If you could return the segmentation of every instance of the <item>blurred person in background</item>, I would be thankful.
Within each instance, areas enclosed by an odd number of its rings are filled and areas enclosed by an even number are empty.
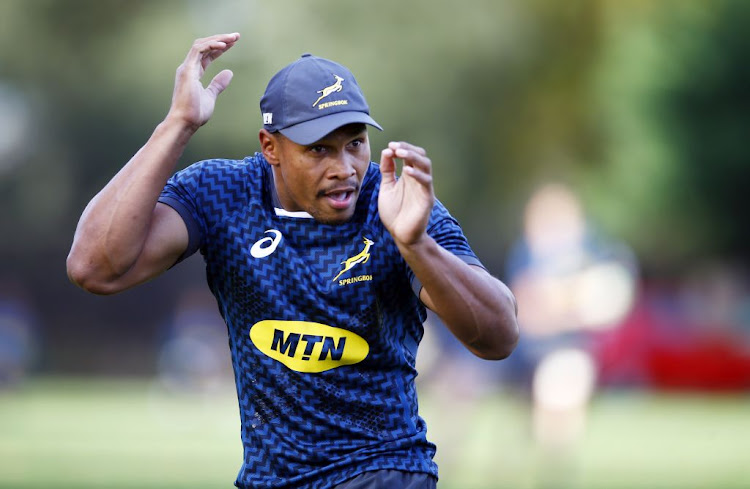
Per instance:
[[[0,283],[0,389],[14,387],[24,380],[31,370],[37,358],[38,340],[33,311],[26,298],[26,294],[15,285],[11,283]]]
[[[506,358],[518,342],[515,299],[509,289],[486,271],[470,247],[459,226],[434,195],[431,163],[424,149],[404,142],[392,142],[382,152],[379,166],[371,161],[367,125],[378,127],[353,76],[345,66],[306,54],[272,77],[261,100],[263,124],[259,137],[262,152],[241,160],[214,159],[200,162],[172,175],[189,138],[212,116],[217,96],[229,85],[233,73],[224,69],[204,88],[200,80],[207,66],[239,41],[236,32],[197,40],[178,69],[171,109],[146,144],[88,205],[80,218],[67,264],[70,280],[90,292],[112,295],[153,278],[200,249],[206,262],[208,283],[227,325],[241,414],[244,461],[236,482],[237,487],[378,487],[427,488],[436,486],[435,446],[427,440],[425,423],[417,413],[415,357],[428,307],[473,354],[486,359]],[[397,160],[404,162],[397,179]]]
[[[634,299],[636,283],[636,261],[630,249],[623,244],[600,236],[587,220],[580,199],[570,187],[561,183],[551,183],[539,186],[532,194],[525,207],[522,236],[515,244],[508,257],[507,274],[509,284],[516,294],[519,307],[518,321],[525,333],[514,355],[505,366],[511,369],[510,377],[529,391],[533,403],[532,426],[534,440],[543,448],[553,453],[565,453],[579,438],[583,431],[587,407],[596,386],[597,366],[589,345],[590,333],[617,326],[630,310]]]
[[[173,316],[165,327],[157,363],[158,377],[158,386],[168,392],[193,394],[209,396],[223,390],[228,382],[231,382],[231,365],[228,357],[226,335],[221,327],[221,318],[216,312],[215,302],[208,291],[191,288],[185,291],[177,302]]]

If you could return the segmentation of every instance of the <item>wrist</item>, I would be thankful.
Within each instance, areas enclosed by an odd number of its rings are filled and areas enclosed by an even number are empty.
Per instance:
[[[170,111],[160,125],[165,129],[176,132],[189,138],[193,136],[201,126],[199,123],[192,122],[176,113]]]
[[[161,121],[156,127],[149,141],[150,145],[157,145],[170,153],[177,152],[175,154],[179,156],[185,148],[196,131],[191,125],[174,118],[168,117]]]
[[[400,241],[394,238],[395,243],[401,254],[407,262],[413,257],[424,257],[431,253],[437,246],[437,244],[432,237],[425,232],[415,239],[408,241]]]

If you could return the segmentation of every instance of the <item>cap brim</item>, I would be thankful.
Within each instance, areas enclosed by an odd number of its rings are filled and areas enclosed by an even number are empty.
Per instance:
[[[301,123],[279,130],[283,135],[298,144],[304,145],[308,145],[318,141],[337,129],[345,125],[355,123],[362,123],[370,125],[382,131],[382,127],[367,114],[363,112],[352,112],[339,112]]]

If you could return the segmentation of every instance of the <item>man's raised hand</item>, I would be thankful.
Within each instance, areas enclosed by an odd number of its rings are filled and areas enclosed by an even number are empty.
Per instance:
[[[432,181],[432,171],[431,162],[423,148],[404,142],[391,142],[388,147],[381,152],[380,168],[382,177],[378,203],[381,220],[399,246],[410,246],[416,244],[425,234],[426,228],[435,199]],[[396,159],[404,160],[401,177],[396,177]]]
[[[227,88],[233,76],[232,70],[226,70],[220,71],[204,89],[201,79],[206,69],[211,63],[234,45],[239,39],[240,33],[229,33],[216,35],[196,40],[193,44],[184,61],[177,69],[175,84],[172,101],[168,117],[176,120],[195,130],[207,122],[212,116],[217,96]]]

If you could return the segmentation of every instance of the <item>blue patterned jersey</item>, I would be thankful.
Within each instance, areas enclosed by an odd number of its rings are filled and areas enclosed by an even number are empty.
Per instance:
[[[426,440],[426,427],[417,410],[415,357],[426,312],[413,289],[420,287],[379,218],[377,205],[380,176],[378,165],[371,163],[365,176],[353,218],[344,224],[322,224],[305,213],[283,211],[277,203],[270,166],[260,154],[241,160],[211,160],[199,162],[175,174],[167,184],[159,200],[176,209],[190,230],[187,256],[199,249],[206,263],[207,280],[227,326],[240,408],[244,461],[236,482],[237,487],[328,488],[366,470],[389,469],[438,474],[433,458],[435,446]],[[471,263],[479,263],[454,219],[439,202],[435,204],[427,230],[442,246]]]

